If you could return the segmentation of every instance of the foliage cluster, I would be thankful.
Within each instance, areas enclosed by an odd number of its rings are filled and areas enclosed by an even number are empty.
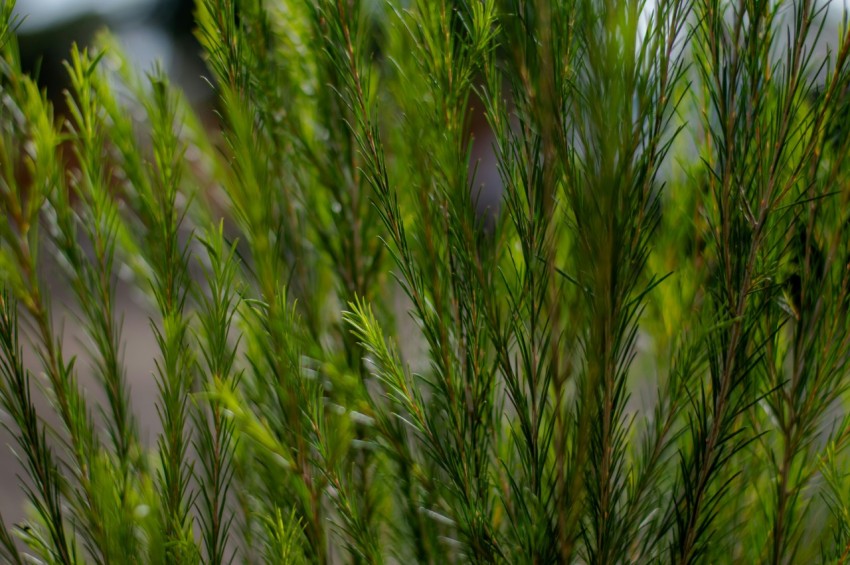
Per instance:
[[[813,0],[429,0],[198,0],[197,28],[218,106],[211,128],[158,68],[141,75],[127,64],[116,41],[104,33],[95,47],[69,53],[67,115],[57,117],[45,93],[20,69],[12,1],[3,0],[0,14],[0,405],[22,469],[30,517],[24,524],[0,524],[0,557],[11,563],[300,563],[611,563],[844,562],[850,553],[850,158],[850,28],[842,24],[838,38],[823,38],[826,6]],[[122,316],[115,294],[121,270],[148,299],[156,352],[157,413],[163,430],[152,446],[142,441],[123,358]],[[68,355],[40,264],[46,252],[62,264],[88,350],[85,360]],[[487,209],[480,201],[470,122],[482,113],[491,129],[503,196]],[[84,376],[102,390],[105,402],[93,402],[81,384]],[[37,352],[38,368],[23,363],[24,348]],[[51,410],[35,407],[43,393]]]

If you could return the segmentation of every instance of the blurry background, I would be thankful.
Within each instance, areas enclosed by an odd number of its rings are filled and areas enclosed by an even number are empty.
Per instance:
[[[200,58],[200,48],[193,36],[194,0],[17,0],[16,11],[22,19],[19,34],[22,62],[26,70],[35,72],[54,100],[58,102],[65,84],[66,73],[62,63],[67,57],[73,41],[85,46],[98,31],[107,28],[119,39],[132,63],[139,69],[148,69],[158,60],[192,101],[200,104],[208,100],[211,93],[207,84],[201,79],[203,64]]]

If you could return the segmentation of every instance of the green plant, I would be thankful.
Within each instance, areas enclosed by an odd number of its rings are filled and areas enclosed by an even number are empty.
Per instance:
[[[46,95],[19,67],[11,1],[0,12],[0,402],[21,466],[30,515],[24,524],[0,524],[0,556],[13,564],[33,558],[47,563],[560,562],[845,562],[850,554],[848,471],[850,352],[850,142],[846,126],[850,96],[850,30],[846,25],[822,57],[812,46],[823,39],[827,8],[811,0],[633,0],[428,0],[386,3],[363,0],[198,0],[197,29],[217,99],[217,125],[207,128],[160,69],[137,75],[109,35],[70,53],[66,116],[56,116]],[[149,299],[161,434],[146,446],[131,408],[115,294],[120,268]],[[66,354],[40,264],[46,250],[63,264],[88,345],[87,365]],[[495,210],[481,213],[470,120],[482,111],[490,128],[503,195]],[[78,381],[88,371],[104,392],[105,404],[90,401]],[[24,347],[37,353],[38,370],[24,363]],[[35,408],[42,391],[51,409]]]

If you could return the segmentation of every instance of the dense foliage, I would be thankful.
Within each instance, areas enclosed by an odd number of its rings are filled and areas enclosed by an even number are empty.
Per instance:
[[[214,126],[199,117],[161,70],[130,69],[115,40],[104,34],[95,46],[69,52],[67,111],[58,117],[46,95],[20,68],[12,1],[2,0],[0,31],[0,406],[20,462],[29,520],[0,527],[4,561],[56,563],[616,563],[843,563],[850,553],[850,159],[850,29],[842,24],[838,38],[823,36],[826,6],[813,0],[415,0],[199,0],[196,25],[218,105]],[[127,271],[150,305],[161,434],[147,445],[131,406],[116,290],[119,271]],[[59,313],[39,267],[48,252],[63,265],[89,352],[85,361],[64,353]],[[500,201],[482,204],[470,122],[486,117],[501,183]],[[96,403],[81,384],[82,377],[98,384],[106,401]],[[23,361],[27,348],[37,353],[38,367]]]

